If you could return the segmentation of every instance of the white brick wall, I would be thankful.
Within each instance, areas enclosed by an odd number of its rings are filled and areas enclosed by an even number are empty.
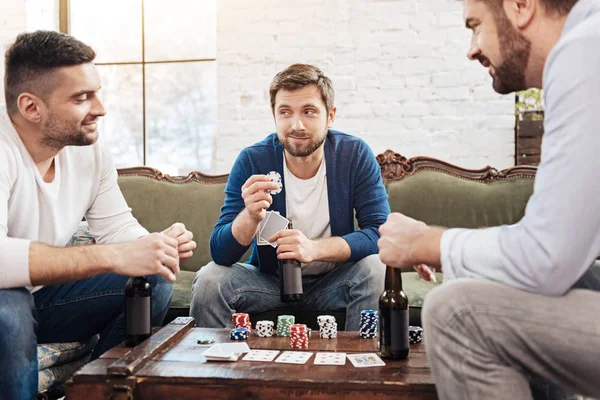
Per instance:
[[[463,23],[461,2],[454,0],[307,0],[295,2],[276,0],[218,0],[217,22],[218,100],[218,134],[216,140],[216,173],[228,172],[240,149],[261,139],[274,130],[267,88],[273,76],[282,69],[295,62],[315,63],[333,80],[338,110],[335,128],[365,139],[377,155],[389,148],[406,156],[429,155],[466,167],[479,168],[488,164],[500,168],[512,166],[514,158],[514,96],[499,96],[493,92],[487,70],[465,58],[470,36]]]
[[[0,75],[2,78],[0,81],[0,104],[4,104],[4,53],[9,44],[13,41],[17,34],[21,32],[26,26],[26,5],[24,0],[2,0],[0,3],[0,52],[1,56],[0,69]]]

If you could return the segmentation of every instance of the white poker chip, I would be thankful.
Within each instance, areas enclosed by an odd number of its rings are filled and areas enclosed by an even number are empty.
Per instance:
[[[282,190],[283,189],[281,176],[278,172],[274,171],[270,171],[267,175],[271,178],[271,181],[276,183],[279,185],[279,189],[269,190],[269,194],[274,195],[279,194]]]

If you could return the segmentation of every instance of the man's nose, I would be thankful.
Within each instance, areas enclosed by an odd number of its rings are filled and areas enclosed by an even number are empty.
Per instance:
[[[475,35],[472,35],[472,37],[469,49],[467,53],[467,55],[468,59],[472,60],[476,60],[479,55],[481,54],[481,50],[479,49],[477,44],[476,41]]]
[[[305,129],[305,127],[301,119],[301,118],[297,117],[292,126],[292,128],[296,131],[304,131]]]

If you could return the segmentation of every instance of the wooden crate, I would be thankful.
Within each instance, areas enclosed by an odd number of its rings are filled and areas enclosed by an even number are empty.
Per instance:
[[[516,117],[515,132],[515,165],[531,165],[536,166],[540,163],[541,147],[541,142],[544,131],[543,118],[543,112],[539,111],[533,112],[526,112],[521,115]]]

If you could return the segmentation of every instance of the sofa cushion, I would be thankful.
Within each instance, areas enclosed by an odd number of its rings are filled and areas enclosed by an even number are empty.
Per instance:
[[[162,231],[177,221],[185,223],[187,229],[193,232],[197,247],[192,258],[184,261],[181,265],[181,270],[196,271],[211,261],[209,247],[209,239],[213,228],[220,215],[220,209],[224,201],[224,192],[225,184],[203,183],[194,180],[179,184],[166,181],[161,181],[145,176],[126,175],[119,177],[119,186],[135,218],[150,232]]]
[[[515,177],[497,180],[491,183],[486,183],[452,175],[450,173],[434,170],[421,170],[398,181],[389,182],[386,186],[389,196],[389,202],[392,212],[399,212],[416,219],[421,220],[429,224],[453,227],[476,228],[517,223],[524,214],[526,204],[533,191],[533,177]]]
[[[84,342],[38,344],[37,348],[38,364],[38,370],[42,370],[54,366],[66,364],[90,354],[98,340],[98,336],[97,335]]]
[[[95,240],[91,232],[87,221],[83,221],[79,223],[77,231],[73,235],[67,245],[68,246],[89,245],[95,243]]]
[[[85,365],[89,360],[91,353],[87,355],[87,356],[63,365],[55,366],[41,370],[38,375],[38,392],[42,392],[51,388],[56,385],[61,385],[75,373],[79,369]]]
[[[192,293],[192,286],[196,273],[196,272],[182,270],[177,276],[173,288],[173,295],[170,307],[173,308],[189,308],[191,303]]]

